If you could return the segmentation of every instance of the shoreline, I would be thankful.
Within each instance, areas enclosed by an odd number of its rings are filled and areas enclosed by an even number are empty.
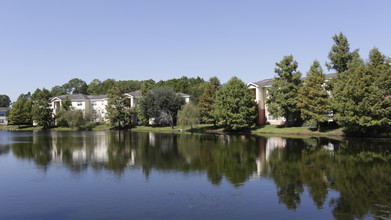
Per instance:
[[[180,127],[182,126],[175,126],[173,130],[170,126],[166,127],[138,126],[129,129],[125,129],[124,131],[139,132],[167,133],[184,134],[190,134],[194,133],[203,134],[234,135],[246,135],[253,134],[251,135],[272,136],[282,136],[307,137],[314,137],[337,138],[351,138],[351,136],[347,136],[343,133],[342,128],[327,129],[323,131],[314,131],[307,127],[279,127],[275,125],[270,125],[258,126],[253,128],[249,130],[238,132],[227,132],[220,128],[215,128],[210,124],[203,124],[195,126],[191,131],[190,126]],[[22,126],[20,127],[13,125],[8,126],[1,126],[0,131],[45,131],[45,130],[38,126],[37,127],[31,126]],[[103,126],[98,126],[88,130],[84,130],[74,129],[66,127],[59,127],[53,128],[46,130],[47,131],[111,131],[109,127]],[[391,138],[389,133],[374,137],[355,137],[358,138]]]

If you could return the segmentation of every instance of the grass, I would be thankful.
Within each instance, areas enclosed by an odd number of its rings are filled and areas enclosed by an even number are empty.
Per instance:
[[[133,128],[131,128],[131,131],[138,132],[149,132],[168,133],[173,133],[171,132],[178,133],[182,132],[185,133],[190,133],[191,127],[189,126],[174,126],[174,128],[173,130],[171,126],[162,127],[158,126],[137,126]],[[208,130],[213,128],[213,125],[209,124],[199,124],[201,125],[193,126],[192,132],[201,133],[206,133],[207,131]]]
[[[276,125],[262,125],[264,126],[259,126],[255,127],[252,131],[252,133],[265,134],[274,134],[287,135],[291,135],[318,136],[342,136],[344,135],[342,129],[343,128],[334,128],[324,129],[320,131],[314,130],[310,128],[306,127],[283,127]]]

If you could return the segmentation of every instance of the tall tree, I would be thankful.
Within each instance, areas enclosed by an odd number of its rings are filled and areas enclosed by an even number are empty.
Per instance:
[[[52,97],[59,96],[67,94],[67,93],[66,89],[61,86],[57,86],[59,85],[52,87],[51,91],[51,95],[54,96]]]
[[[0,107],[9,107],[11,103],[11,102],[10,98],[6,95],[0,95]]]
[[[102,83],[99,79],[95,79],[93,80],[88,85],[88,86],[87,90],[88,94],[92,95],[96,95],[105,94],[102,91]]]
[[[214,117],[213,116],[213,107],[217,91],[221,86],[219,79],[216,77],[212,77],[206,85],[204,89],[204,91],[199,102],[199,106],[201,121],[204,123],[212,123],[216,126],[216,121]]]
[[[185,101],[182,97],[175,93],[175,91],[170,87],[162,86],[164,87],[158,87],[153,89],[149,91],[149,93],[142,98],[139,103],[140,113],[142,117],[146,119],[155,118],[155,122],[160,123],[164,122],[164,121],[168,122],[173,129],[176,122],[177,114],[178,112],[185,103]]]
[[[347,70],[348,69],[348,65],[358,53],[358,49],[357,49],[352,52],[350,52],[350,46],[346,37],[347,36],[344,36],[342,32],[338,35],[334,35],[333,38],[335,44],[332,47],[329,53],[328,57],[331,61],[325,65],[329,68],[327,69],[333,69],[337,71],[337,73],[341,73]]]
[[[52,111],[52,110],[49,105],[50,101],[51,94],[49,90],[48,90],[44,88],[42,90],[38,89],[36,89],[36,90],[31,97],[32,103],[32,119],[38,123],[38,125],[43,126],[44,130],[50,128],[53,122]]]
[[[271,87],[267,89],[268,95],[269,95],[266,103],[268,106],[268,110],[271,115],[276,118],[283,117],[287,120],[288,124],[289,124],[299,116],[300,110],[298,106],[297,107],[299,101],[298,94],[299,89],[302,85],[301,77],[301,73],[297,71],[298,63],[294,60],[292,55],[288,56],[285,56],[280,62],[276,64],[275,72],[277,75],[274,79]]]
[[[26,94],[22,94],[18,97],[17,101],[13,103],[12,107],[10,110],[9,115],[9,119],[12,124],[20,125],[25,124],[31,125],[32,123],[32,113],[31,115],[32,107],[31,97],[30,93]]]
[[[346,72],[345,84],[338,84],[338,90],[333,90],[334,101],[337,112],[335,116],[339,124],[343,126],[345,133],[357,135],[376,135],[382,130],[390,127],[391,123],[391,101],[390,97],[391,91],[391,82],[390,78],[391,72],[390,59],[388,59],[375,48],[370,53],[368,62],[364,63],[361,59],[353,61]]]
[[[329,95],[326,90],[325,79],[325,75],[318,61],[315,60],[308,73],[304,81],[304,84],[299,91],[299,101],[298,106],[301,111],[301,117],[305,120],[312,120],[316,122],[318,130],[320,130],[320,123],[328,120],[330,118],[326,116],[331,110],[329,106]]]
[[[65,90],[66,89],[67,94],[88,94],[87,91],[88,87],[85,81],[82,80],[77,78],[73,78],[75,79],[72,79],[67,83],[62,86]]]
[[[254,123],[256,116],[256,112],[254,99],[250,91],[245,83],[236,77],[233,77],[224,85],[217,91],[214,106],[213,114],[217,121],[220,125],[224,126],[225,130],[232,131],[236,131],[251,127]]]
[[[132,112],[127,104],[128,102],[127,97],[123,94],[125,93],[123,87],[118,83],[117,82],[110,90],[108,94],[108,103],[106,107],[107,115],[109,120],[112,127],[116,127],[119,129],[128,126],[130,123],[130,118],[132,118]]]

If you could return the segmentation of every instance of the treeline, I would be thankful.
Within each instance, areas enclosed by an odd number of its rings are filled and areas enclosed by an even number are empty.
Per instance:
[[[182,78],[176,79],[163,80],[156,82],[153,79],[137,81],[139,80],[121,80],[117,81],[113,79],[107,79],[103,81],[96,79],[93,80],[88,84],[84,81],[78,78],[71,79],[70,81],[62,85],[57,85],[52,88],[50,92],[53,97],[56,96],[71,94],[100,95],[108,95],[111,89],[115,86],[121,86],[122,90],[126,92],[131,92],[141,90],[144,94],[150,90],[154,88],[166,86],[170,87],[177,92],[183,93],[191,95],[192,101],[198,103],[200,95],[202,94],[205,85],[205,81],[200,77],[194,78],[190,78],[183,76]]]
[[[389,130],[391,123],[391,60],[374,47],[370,52],[368,59],[364,60],[358,53],[358,49],[351,51],[347,38],[341,33],[333,37],[334,43],[328,55],[329,61],[326,65],[329,70],[335,71],[336,76],[327,80],[322,68],[318,61],[314,61],[304,80],[301,80],[301,73],[297,71],[298,63],[294,60],[292,55],[284,57],[276,66],[275,71],[276,75],[272,85],[268,90],[269,97],[267,101],[268,110],[275,118],[284,117],[288,126],[298,122],[302,119],[314,122],[318,128],[330,119],[337,121],[339,125],[343,127],[346,134],[360,135],[364,136],[377,134]]]
[[[89,84],[76,78],[60,86],[53,87],[50,91],[45,89],[38,89],[32,94],[22,94],[13,105],[9,117],[13,123],[30,124],[34,120],[44,127],[49,127],[53,119],[48,116],[50,111],[48,102],[51,97],[68,94],[76,94],[80,93],[88,95],[104,94],[108,95],[107,117],[112,127],[123,128],[135,123],[150,124],[151,120],[156,124],[169,124],[173,126],[177,124],[193,126],[198,123],[212,123],[223,128],[228,131],[236,131],[250,128],[254,125],[257,114],[254,95],[243,81],[235,77],[222,85],[217,77],[213,77],[206,81],[199,77],[195,78],[182,78],[156,82],[152,79],[141,81],[130,80],[126,81],[117,81],[110,79],[103,81],[95,79]],[[334,42],[328,55],[329,60],[326,64],[327,68],[335,73],[335,77],[327,79],[322,67],[316,59],[304,79],[301,73],[297,71],[298,65],[292,55],[284,57],[280,62],[276,63],[275,71],[276,75],[271,86],[267,90],[268,96],[266,102],[268,112],[275,118],[285,117],[287,126],[307,124],[313,124],[319,130],[331,120],[336,121],[338,125],[343,127],[346,134],[361,135],[375,135],[390,129],[391,121],[391,59],[387,57],[376,48],[372,49],[367,60],[360,57],[358,50],[351,50],[347,38],[341,33],[332,37]],[[141,90],[142,98],[138,101],[137,109],[131,109],[124,93],[136,91]],[[191,103],[184,105],[184,101],[178,93],[189,94]]]

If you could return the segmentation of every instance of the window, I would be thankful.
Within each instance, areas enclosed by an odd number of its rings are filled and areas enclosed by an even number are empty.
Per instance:
[[[82,102],[77,102],[77,106],[82,106]]]
[[[5,116],[5,112],[0,112],[0,116]]]
[[[0,124],[4,124],[5,123],[4,119],[0,119]]]
[[[97,104],[97,102],[96,101],[92,101],[92,106],[96,106]]]

